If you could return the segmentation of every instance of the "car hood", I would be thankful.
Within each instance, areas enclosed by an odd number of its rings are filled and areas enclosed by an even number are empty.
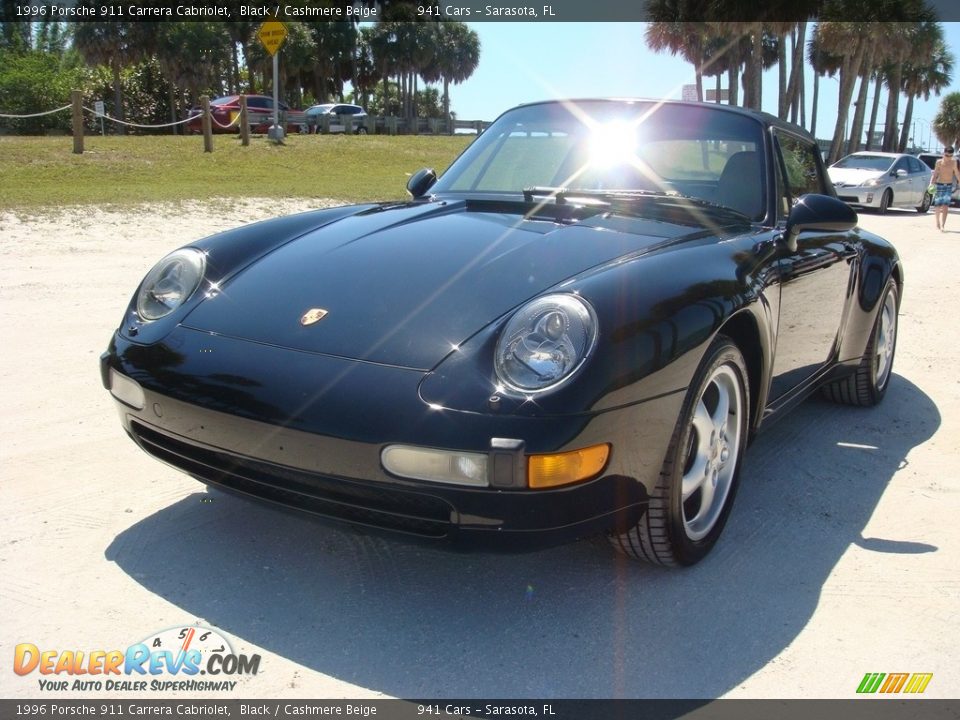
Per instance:
[[[827,173],[834,185],[858,186],[862,184],[868,180],[882,177],[885,173],[867,169],[845,168],[830,168]]]
[[[520,214],[479,209],[463,201],[382,207],[352,215],[286,243],[234,276],[214,295],[204,300],[181,323],[191,328],[287,348],[409,368],[429,370],[473,334],[528,299],[584,271],[625,256],[705,234],[704,229],[645,219],[592,217],[575,224],[525,218]],[[301,322],[308,310],[326,310],[324,317],[311,325]]]

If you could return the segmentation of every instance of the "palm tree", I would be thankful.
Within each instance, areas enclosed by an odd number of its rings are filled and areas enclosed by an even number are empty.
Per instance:
[[[900,94],[903,83],[903,65],[910,63],[921,63],[932,54],[934,41],[928,27],[932,24],[930,13],[923,4],[912,8],[915,2],[911,1],[906,9],[919,20],[912,22],[893,22],[884,24],[884,43],[889,52],[890,64],[890,73],[887,80],[889,95],[884,130],[883,151],[894,152],[898,145],[898,128],[897,124]]]
[[[819,22],[814,28],[807,46],[807,59],[814,71],[814,80],[809,132],[816,137],[816,133],[819,99],[819,80],[821,76],[833,77],[839,72],[841,63],[840,57],[825,50],[820,31]]]
[[[703,68],[706,55],[706,48],[709,30],[709,25],[705,22],[666,22],[656,21],[648,24],[645,34],[646,45],[656,52],[668,52],[672,55],[680,54],[694,66],[697,100],[703,101]]]
[[[480,40],[476,32],[467,27],[464,23],[455,21],[443,21],[430,26],[431,46],[433,50],[431,58],[421,71],[425,82],[443,81],[443,114],[448,123],[448,132],[453,132],[450,116],[449,87],[451,83],[458,84],[463,82],[472,75],[479,63],[480,51]]]
[[[868,34],[868,23],[840,21],[823,21],[818,24],[817,31],[818,41],[822,43],[824,50],[840,59],[838,110],[828,161],[832,165],[842,154],[849,108],[852,102],[856,79],[860,72],[870,41]]]
[[[902,89],[907,98],[907,103],[899,145],[899,152],[905,152],[911,125],[915,98],[922,96],[924,100],[929,100],[931,93],[938,96],[943,89],[949,86],[952,80],[953,56],[946,48],[941,25],[932,23],[928,31],[934,34],[934,51],[925,61],[918,64],[909,64],[903,68]]]
[[[369,103],[369,99],[381,77],[375,59],[373,48],[373,28],[365,27],[359,29],[354,60],[355,71],[354,87],[354,102],[366,107]]]
[[[960,146],[960,92],[953,92],[945,95],[933,122],[933,129],[939,141],[944,145]]]
[[[228,67],[231,41],[223,23],[203,21],[157,23],[157,55],[162,69],[171,84],[188,90],[192,101],[196,102],[203,93],[212,91],[219,95],[224,68]]]
[[[358,30],[352,22],[336,21],[304,23],[309,29],[314,44],[313,67],[314,86],[313,90],[317,103],[330,101],[330,89],[336,90],[341,100],[343,83],[354,75],[353,63],[358,41]]]
[[[103,65],[110,69],[113,77],[114,95],[114,117],[120,120],[124,119],[121,71],[141,58],[147,46],[149,24],[126,22],[83,22],[76,24],[73,30],[73,44],[87,64],[92,66]],[[120,125],[120,133],[125,132],[124,126]]]

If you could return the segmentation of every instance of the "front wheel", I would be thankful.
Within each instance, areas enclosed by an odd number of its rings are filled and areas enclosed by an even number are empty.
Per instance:
[[[878,211],[879,214],[886,214],[892,201],[892,192],[890,189],[886,189],[882,195]]]
[[[711,344],[691,382],[669,445],[656,488],[651,495],[647,511],[635,527],[611,537],[611,541],[618,550],[631,557],[666,566],[691,565],[705,557],[719,538],[730,511],[736,491],[742,455],[747,441],[749,393],[745,363],[742,354],[732,340],[721,335]]]

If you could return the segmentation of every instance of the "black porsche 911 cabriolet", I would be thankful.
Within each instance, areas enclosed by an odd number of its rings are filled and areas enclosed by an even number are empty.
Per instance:
[[[145,451],[205,483],[333,519],[420,536],[511,549],[536,547],[605,532],[625,554],[664,565],[695,564],[714,546],[731,509],[745,447],[761,425],[818,389],[836,401],[867,406],[881,401],[890,380],[903,278],[897,253],[886,241],[857,227],[857,214],[835,197],[815,141],[801,129],[764,114],[716,105],[620,100],[580,100],[523,105],[504,113],[439,177],[425,169],[409,179],[410,200],[326,209],[252,224],[191,243],[163,258],[141,282],[101,362],[102,381],[115,398],[125,430]]]

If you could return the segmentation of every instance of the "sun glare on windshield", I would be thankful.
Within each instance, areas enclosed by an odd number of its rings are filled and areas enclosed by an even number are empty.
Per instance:
[[[589,139],[589,161],[592,166],[600,168],[607,168],[622,164],[634,164],[638,163],[637,152],[637,130],[636,125],[619,121],[600,125],[592,127]]]

